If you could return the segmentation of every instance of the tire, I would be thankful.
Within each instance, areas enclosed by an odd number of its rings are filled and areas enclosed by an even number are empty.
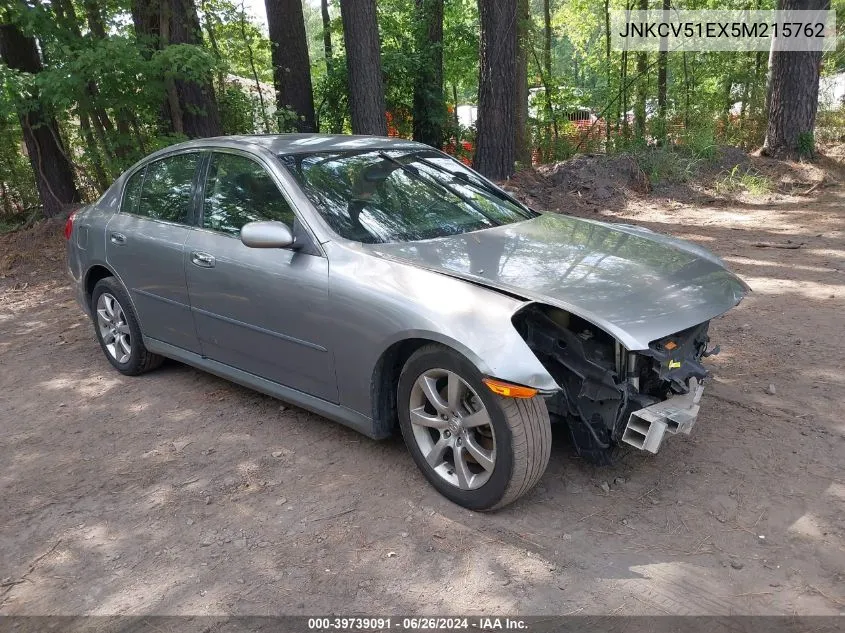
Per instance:
[[[98,281],[93,290],[91,300],[91,313],[97,339],[106,357],[115,369],[124,375],[137,376],[160,366],[165,358],[149,352],[143,344],[142,335],[135,313],[126,291],[115,277],[108,277]]]
[[[483,377],[469,361],[452,350],[439,345],[426,345],[415,352],[407,361],[400,375],[397,391],[397,404],[401,432],[412,457],[428,481],[442,494],[455,503],[473,511],[488,511],[502,508],[527,493],[541,478],[549,461],[551,442],[550,420],[544,400],[538,396],[528,399],[506,398],[493,393],[482,382]],[[464,385],[456,388],[454,401],[449,402],[453,381],[459,379]],[[482,425],[480,420],[490,420]]]

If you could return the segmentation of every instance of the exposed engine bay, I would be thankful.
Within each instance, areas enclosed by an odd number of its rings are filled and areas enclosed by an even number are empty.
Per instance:
[[[553,307],[534,304],[516,314],[513,320],[515,327],[543,365],[561,387],[561,391],[546,400],[550,416],[567,424],[578,454],[594,463],[610,463],[622,442],[655,452],[654,441],[659,445],[664,430],[689,432],[683,425],[697,414],[702,382],[709,374],[700,360],[719,352],[718,348],[707,351],[709,321],[652,342],[646,350],[628,351],[610,335],[586,320]],[[658,405],[674,398],[690,409],[681,413],[674,411],[667,405]],[[651,423],[658,425],[649,434]]]

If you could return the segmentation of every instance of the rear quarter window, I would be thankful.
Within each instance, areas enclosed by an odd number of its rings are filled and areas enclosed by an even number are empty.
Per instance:
[[[200,157],[200,153],[187,153],[164,158],[151,163],[146,168],[136,214],[154,219],[186,224],[190,221],[193,187],[196,172]]]
[[[121,204],[121,211],[127,213],[136,214],[138,210],[138,206],[140,199],[143,181],[146,168],[144,167],[133,174],[128,180],[125,186],[123,197]]]

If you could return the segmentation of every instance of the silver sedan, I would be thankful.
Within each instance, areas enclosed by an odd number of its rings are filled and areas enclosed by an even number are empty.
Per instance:
[[[737,304],[749,289],[715,255],[698,246],[637,227],[535,212],[448,155],[405,140],[350,136],[284,135],[203,139],[173,146],[147,157],[123,174],[98,201],[71,216],[66,227],[69,266],[81,306],[91,317],[105,357],[121,374],[137,375],[158,367],[167,356],[326,416],[379,440],[400,428],[411,455],[428,481],[450,500],[477,511],[500,508],[525,494],[541,478],[550,456],[551,422],[566,426],[580,455],[599,463],[609,463],[623,446],[656,453],[665,437],[692,429],[707,372],[701,360],[710,353],[707,323]]]

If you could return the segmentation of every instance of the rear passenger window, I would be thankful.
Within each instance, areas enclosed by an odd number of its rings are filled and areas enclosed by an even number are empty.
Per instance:
[[[207,179],[203,209],[203,227],[238,236],[243,225],[253,221],[270,220],[282,222],[292,227],[295,215],[273,180],[261,165],[247,158],[233,154],[215,153],[212,157]]]
[[[127,213],[136,214],[137,212],[145,170],[145,168],[141,168],[128,179],[124,191],[123,200],[121,206],[121,211]]]
[[[155,219],[181,223],[189,223],[192,194],[192,187],[196,170],[200,157],[199,153],[189,153],[174,156],[156,161],[147,166],[138,207],[137,214]]]

